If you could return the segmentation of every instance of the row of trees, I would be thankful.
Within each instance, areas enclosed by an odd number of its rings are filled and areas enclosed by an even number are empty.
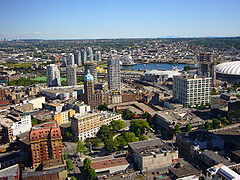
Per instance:
[[[209,130],[213,129],[217,129],[221,127],[223,127],[229,124],[229,120],[225,117],[223,117],[219,119],[215,118],[212,119],[212,123],[211,123],[208,121],[206,121],[204,125],[204,129]]]
[[[223,127],[229,124],[229,120],[225,117],[223,117],[219,119],[215,118],[213,118],[211,123],[208,121],[207,120],[204,124],[204,129],[209,130],[213,129],[217,129],[221,127]],[[190,123],[186,125],[186,127],[181,129],[180,125],[178,124],[175,125],[175,130],[174,128],[175,133],[179,133],[183,131],[186,132],[188,132],[192,130],[192,126]]]

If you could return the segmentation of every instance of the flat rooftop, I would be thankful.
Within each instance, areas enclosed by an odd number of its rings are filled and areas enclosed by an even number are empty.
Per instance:
[[[127,165],[129,164],[126,159],[125,157],[121,158],[117,158],[106,160],[96,161],[91,163],[91,167],[96,170],[98,169],[102,169],[107,168],[118,166]]]
[[[148,140],[144,141],[136,142],[129,143],[129,147],[133,149],[134,151],[139,153],[143,156],[154,155],[167,152],[167,151],[171,151],[178,150],[172,144],[164,143],[161,139],[157,138],[156,139]]]
[[[171,171],[169,172],[171,172],[178,178],[180,178],[188,176],[196,175],[201,173],[201,171],[190,164],[186,164],[188,165],[184,165],[181,167],[176,167],[168,169]]]

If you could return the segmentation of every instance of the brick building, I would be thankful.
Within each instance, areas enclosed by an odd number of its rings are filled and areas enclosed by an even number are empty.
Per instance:
[[[57,124],[56,121],[50,121],[52,122],[47,122],[39,125],[32,128],[29,135],[30,141],[31,150],[32,158],[32,163],[34,168],[38,167],[42,163],[47,160],[54,159],[58,159],[62,158],[62,137],[61,133],[60,128]]]

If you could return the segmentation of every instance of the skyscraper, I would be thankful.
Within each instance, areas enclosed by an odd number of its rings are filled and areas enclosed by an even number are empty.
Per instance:
[[[67,81],[68,86],[73,86],[77,85],[77,65],[68,65],[66,69]]]
[[[87,60],[87,53],[85,49],[82,49],[81,52],[81,62],[83,66],[86,62]]]
[[[94,78],[91,74],[89,69],[87,69],[84,77],[84,87],[85,99],[85,103],[88,104],[89,104],[89,103],[91,100],[94,93]]]
[[[94,81],[97,82],[97,74],[96,67],[96,63],[92,62],[86,62],[84,65],[85,74],[84,72],[85,75],[87,72],[87,70],[90,70],[90,74],[94,77]]]
[[[95,60],[98,64],[101,60],[101,51],[97,51],[95,54]]]
[[[108,59],[107,63],[108,71],[108,86],[110,90],[120,90],[121,88],[121,81],[120,64],[120,57],[118,56],[112,56]]]
[[[60,71],[57,65],[53,64],[51,64],[47,66],[47,86],[50,87],[57,86],[61,86],[60,73]]]
[[[74,61],[74,55],[71,53],[70,52],[67,56],[67,65],[71,65],[75,64]]]
[[[65,55],[63,56],[62,57],[61,61],[63,66],[66,66],[67,64],[67,56]]]
[[[88,47],[87,50],[87,61],[88,61],[92,62],[93,60],[93,51],[91,47]]]
[[[81,58],[81,52],[78,50],[76,50],[74,54],[74,62],[77,66],[81,66],[82,65]]]
[[[30,144],[32,157],[32,163],[34,168],[36,168],[44,161],[46,161],[52,159],[58,159],[62,158],[63,154],[62,149],[62,137],[60,128],[55,121],[51,121],[33,127],[29,135]]]

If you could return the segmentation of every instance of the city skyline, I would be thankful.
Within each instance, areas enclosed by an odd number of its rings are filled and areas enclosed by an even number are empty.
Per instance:
[[[0,39],[85,39],[100,39],[123,38],[147,38],[178,37],[219,37],[240,36],[240,24],[238,20],[240,13],[238,9],[240,2],[236,0],[226,1],[228,0],[210,1],[205,0],[200,2],[196,1],[185,0],[181,1],[173,0],[167,2],[162,0],[138,1],[134,0],[129,2],[124,0],[122,1],[98,1],[94,0],[90,2],[72,0],[71,3],[62,0],[58,1],[54,0],[50,2],[45,0],[41,1],[30,1],[26,0],[20,1],[12,0],[14,1],[0,1],[0,16],[2,20],[0,28]]]

